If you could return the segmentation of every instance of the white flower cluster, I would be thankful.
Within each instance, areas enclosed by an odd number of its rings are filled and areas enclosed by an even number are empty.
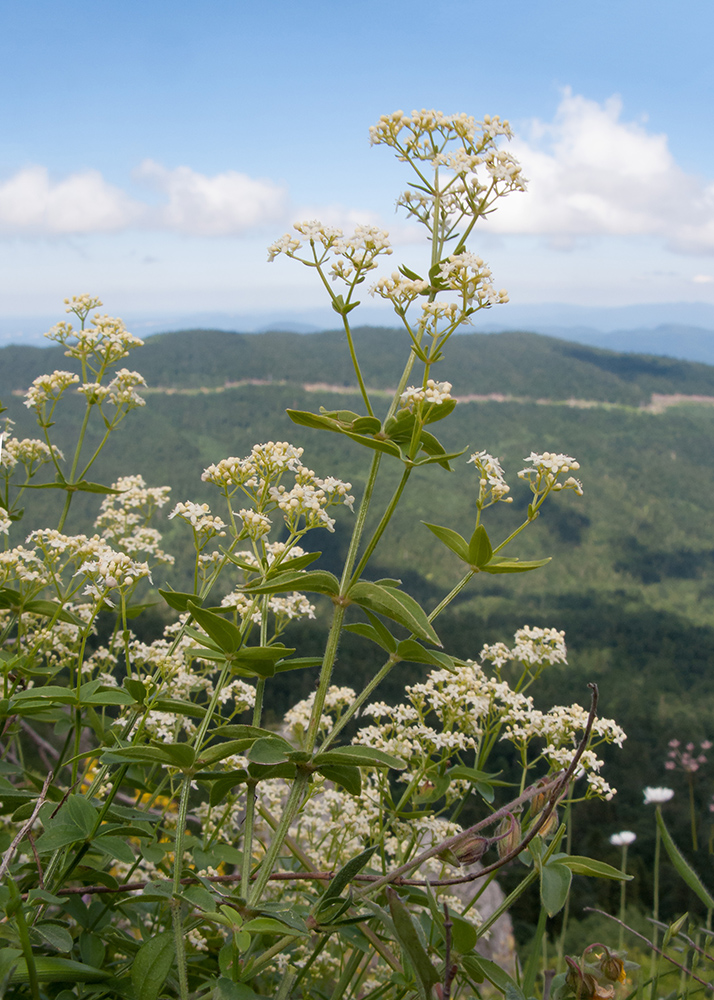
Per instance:
[[[622,847],[627,847],[636,841],[636,834],[631,831],[622,831],[622,832],[611,835],[609,841],[613,846]]]
[[[400,110],[380,117],[376,125],[370,127],[370,141],[372,145],[385,144],[394,147],[401,152],[404,159],[413,157],[433,163],[444,163],[443,150],[446,144],[456,139],[460,140],[465,153],[486,148],[499,136],[513,137],[508,121],[501,121],[498,116],[484,116],[483,122],[479,122],[471,116],[465,114],[447,115],[440,111],[421,109],[421,111],[414,110],[410,116]],[[441,151],[435,152],[436,145],[441,145]],[[467,169],[472,170],[475,164],[469,164]]]
[[[655,787],[649,786],[644,789],[644,805],[652,804],[659,805],[671,800],[674,795],[674,790],[664,787]]]
[[[480,657],[482,663],[491,662],[499,669],[510,660],[518,661],[529,668],[567,662],[567,658],[564,632],[556,629],[525,626],[516,631],[514,638],[514,645],[511,650],[503,643],[484,645]]]
[[[270,533],[272,525],[272,521],[265,515],[249,508],[244,508],[237,511],[243,523],[245,532],[248,537],[256,541]]]
[[[444,402],[452,399],[451,392],[452,386],[451,382],[437,382],[432,379],[428,379],[425,387],[409,387],[400,395],[400,406],[414,412],[423,403],[431,405],[440,405]]]
[[[526,467],[518,473],[518,477],[529,482],[532,492],[537,496],[552,491],[556,492],[571,488],[578,496],[583,494],[582,483],[573,477],[569,477],[565,482],[560,482],[559,477],[571,471],[577,471],[580,467],[579,463],[572,457],[562,454],[546,452],[542,453],[532,452],[524,461],[530,463],[530,467]]]
[[[85,562],[76,575],[83,574],[91,580],[83,592],[108,603],[107,595],[109,591],[116,589],[123,591],[130,590],[139,579],[150,577],[148,563],[135,561],[125,553],[112,550],[109,546],[105,546],[103,551],[95,559]]]
[[[12,523],[10,518],[4,509],[0,508],[0,534],[8,535]]]
[[[168,503],[170,487],[147,487],[142,476],[121,477],[111,487],[121,492],[117,495],[107,495],[101,505],[100,512],[93,526],[102,533],[102,538],[113,547],[126,552],[133,557],[141,553],[150,555],[158,562],[173,564],[175,558],[160,549],[161,535],[158,530],[149,526],[149,522],[154,513]]]
[[[288,622],[304,618],[315,619],[315,608],[304,595],[298,592],[294,592],[280,597],[271,596],[267,603],[268,611],[274,615],[276,619],[275,628],[277,633],[281,632]],[[257,601],[248,597],[239,590],[235,590],[225,596],[221,601],[221,606],[236,611],[242,622],[249,618],[255,624],[260,625],[262,621],[262,614]]]
[[[205,544],[209,539],[215,536],[223,537],[226,533],[225,531],[226,525],[221,518],[211,514],[208,503],[199,504],[189,501],[177,503],[169,515],[169,519],[179,517],[191,526],[201,542]]]
[[[246,459],[229,458],[209,467],[204,471],[202,479],[220,486],[228,498],[239,489],[253,501],[256,509],[243,509],[239,511],[247,537],[257,540],[268,534],[272,524],[266,512],[277,508],[281,511],[288,527],[295,535],[320,526],[334,531],[334,521],[327,513],[327,507],[342,503],[351,509],[355,498],[348,493],[352,486],[332,476],[322,479],[300,462],[303,450],[284,442],[254,445],[250,455]],[[293,485],[289,487],[280,481],[288,472],[294,476]]]
[[[88,293],[84,293],[73,297],[64,299],[64,303],[67,307],[66,312],[75,314],[81,319],[85,319],[89,312],[102,306],[103,302],[97,297],[92,296]]]
[[[46,338],[61,344],[67,348],[64,355],[86,361],[92,369],[96,367],[103,370],[125,357],[132,349],[143,346],[144,342],[127,331],[122,320],[104,315],[96,314],[93,318],[93,326],[74,331],[72,324],[62,321],[45,334]],[[66,312],[75,312],[83,322],[89,311],[83,304],[80,309],[68,308]]]
[[[56,370],[52,373],[39,376],[33,380],[32,384],[25,394],[24,405],[39,412],[47,402],[56,402],[71,384],[79,383],[79,376],[74,373]]]
[[[477,506],[480,511],[499,501],[511,503],[513,498],[506,495],[510,492],[510,488],[506,483],[503,469],[498,458],[494,457],[484,450],[475,453],[467,460],[467,464],[473,463],[479,474],[479,495],[477,501]]]
[[[389,300],[401,311],[405,311],[409,304],[421,295],[429,294],[430,288],[429,282],[419,278],[414,279],[407,277],[399,272],[393,272],[391,277],[381,277],[370,290],[370,294]]]
[[[327,735],[334,726],[333,714],[338,719],[342,710],[350,705],[355,699],[355,691],[348,687],[340,687],[333,685],[328,688],[324,705],[324,711],[319,724],[319,732],[323,735]],[[314,691],[309,696],[292,707],[284,716],[284,725],[286,732],[299,744],[307,731],[315,698]]]
[[[464,303],[475,304],[480,307],[509,302],[507,290],[503,289],[497,292],[490,281],[492,273],[481,257],[469,252],[463,253],[451,256],[440,265],[439,274],[441,281],[451,290],[457,292]]]
[[[38,439],[17,439],[10,436],[0,435],[0,466],[9,471],[19,464],[24,466],[28,477],[33,476],[39,466],[52,461],[52,454],[59,461],[64,461],[64,455],[58,447],[49,445]]]
[[[353,509],[354,497],[347,492],[352,485],[332,478],[325,480],[318,479],[311,470],[302,469],[297,475],[298,480],[289,491],[284,484],[269,489],[270,500],[283,512],[285,523],[292,532],[296,533],[300,530],[302,518],[306,529],[324,527],[333,532],[335,520],[328,516],[326,509],[330,504],[341,503]]]
[[[304,243],[289,232],[268,247],[268,261],[272,262],[280,254],[296,259],[309,266],[322,266],[330,256],[336,257],[331,266],[331,276],[333,280],[340,279],[350,283],[378,266],[376,258],[393,253],[388,232],[372,225],[358,225],[351,236],[346,237],[341,229],[324,224],[317,219],[295,223],[294,228],[308,243],[312,257],[306,259],[296,255]]]
[[[270,442],[264,444],[254,445],[249,456],[243,459],[233,457],[224,459],[204,470],[202,480],[222,487],[232,492],[238,487],[243,487],[254,499],[266,483],[288,471],[295,472],[300,466],[303,449],[295,447],[286,442]]]

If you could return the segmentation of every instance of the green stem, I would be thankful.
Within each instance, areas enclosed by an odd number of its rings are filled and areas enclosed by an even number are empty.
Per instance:
[[[280,822],[275,832],[268,850],[264,857],[248,899],[249,906],[254,906],[261,898],[269,880],[292,822],[300,807],[309,776],[306,771],[299,771],[294,781],[284,807]]]
[[[347,317],[343,312],[342,317],[343,324],[347,339],[350,355],[356,375],[364,404],[370,416],[374,416],[374,412],[371,406],[367,390],[358,361],[355,350],[351,330]]]
[[[336,657],[339,640],[346,609],[344,604],[340,603],[334,605],[332,622],[326,645],[318,688],[316,692],[304,748],[307,752],[312,752],[317,741],[319,731],[319,727]]]
[[[336,723],[319,748],[320,753],[324,752],[333,743],[335,739],[353,717],[362,705],[366,702],[373,692],[386,677],[398,661],[390,657],[377,673],[350,705]]]
[[[531,870],[522,881],[509,895],[502,903],[478,929],[479,937],[482,937],[500,917],[503,913],[507,911],[533,881],[537,879],[538,875],[537,871]]]
[[[350,585],[358,580],[391,519],[412,471],[412,467],[406,467],[398,485],[391,499],[379,524],[375,530],[351,578]]]
[[[541,905],[539,917],[534,939],[531,945],[528,959],[524,973],[524,978],[522,986],[523,992],[527,997],[533,995],[538,966],[540,948],[544,938],[547,918],[547,912],[544,906]]]
[[[364,956],[360,949],[354,948],[350,957],[346,964],[340,977],[331,995],[330,1000],[341,1000],[344,996],[354,977]]]
[[[188,985],[183,927],[183,917],[181,911],[181,901],[178,897],[181,890],[181,877],[183,861],[185,830],[191,779],[190,774],[184,774],[182,784],[177,821],[174,849],[173,896],[171,904],[179,983],[179,989],[181,1000],[188,1000]]]
[[[618,951],[622,953],[624,946],[624,926],[626,914],[626,882],[623,878],[620,888],[620,918],[621,924],[619,929],[618,946]],[[627,861],[628,845],[624,844],[622,848],[622,858],[621,869],[623,876],[627,874]]]
[[[8,876],[8,885],[15,907],[14,915],[16,920],[17,931],[27,968],[28,978],[33,1000],[40,1000],[39,982],[27,925],[24,914],[22,898],[12,876]]]
[[[248,785],[246,800],[246,813],[244,823],[243,843],[241,865],[241,895],[247,900],[250,890],[250,884],[252,861],[252,850],[254,830],[254,820],[257,794],[255,784],[252,783]]]
[[[693,777],[691,773],[688,773],[689,798],[690,812],[690,820],[692,843],[693,850],[698,852],[697,824],[695,810]]]
[[[74,456],[68,480],[69,483],[73,483],[89,420],[91,407],[87,405]],[[68,514],[74,493],[74,491],[67,491],[64,507],[58,525],[58,530],[62,532]]]
[[[188,1000],[189,995],[185,946],[183,931],[183,921],[181,913],[181,901],[175,898],[171,903],[176,959],[178,974],[180,1000]]]
[[[659,918],[659,876],[661,845],[661,837],[659,823],[656,823],[656,835],[654,865],[653,904],[653,917],[652,940],[655,949],[657,948],[658,936],[657,922]],[[650,969],[651,987],[650,994],[651,1000],[655,1000],[657,983],[658,953],[653,949]],[[655,808],[660,815],[661,810],[658,804]]]

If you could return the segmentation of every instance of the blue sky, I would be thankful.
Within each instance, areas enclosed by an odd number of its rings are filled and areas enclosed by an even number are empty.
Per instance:
[[[557,302],[587,307],[684,302],[714,305],[714,131],[712,127],[714,7],[699,0],[674,4],[651,0],[515,0],[503,6],[477,0],[325,2],[132,0],[8,0],[0,16],[0,317],[51,317],[65,295],[87,291],[101,295],[110,313],[139,318],[221,313],[257,318],[278,315],[315,319],[324,305],[313,275],[286,260],[268,266],[264,247],[299,218],[321,217],[346,227],[360,221],[376,221],[395,233],[398,259],[408,263],[422,251],[393,207],[406,175],[384,147],[369,148],[368,128],[382,112],[420,107],[506,116],[517,134],[512,146],[531,182],[529,194],[514,195],[473,242],[518,306]]]

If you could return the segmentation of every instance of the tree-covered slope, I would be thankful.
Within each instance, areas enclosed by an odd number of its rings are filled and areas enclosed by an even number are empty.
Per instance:
[[[453,337],[449,344],[447,364],[434,368],[434,377],[453,381],[455,394],[502,394],[533,399],[584,399],[638,406],[648,402],[652,394],[714,395],[714,367],[662,357],[621,354],[530,333],[515,332],[489,335],[470,334]],[[151,387],[219,387],[231,381],[266,380],[300,384],[320,382],[343,387],[357,385],[341,332],[302,335],[292,333],[238,334],[212,330],[196,330],[162,334],[148,338],[136,361]],[[359,358],[368,385],[384,389],[394,387],[400,374],[408,339],[406,333],[398,330],[366,327],[354,330]],[[0,399],[13,390],[24,389],[38,373],[55,369],[73,369],[60,347],[38,348],[12,346],[0,349]]]

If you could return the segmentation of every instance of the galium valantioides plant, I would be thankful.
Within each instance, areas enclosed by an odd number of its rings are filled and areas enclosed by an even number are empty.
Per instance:
[[[140,342],[117,320],[89,314],[101,304],[87,295],[66,303],[81,328],[62,322],[47,335],[64,346],[74,370],[36,378],[24,401],[38,415],[39,439],[17,441],[7,420],[0,461],[4,484],[0,495],[3,760],[0,780],[3,832],[0,975],[12,997],[108,996],[149,1000],[165,997],[468,997],[486,980],[501,992],[521,987],[473,949],[517,897],[537,882],[543,907],[538,935],[567,899],[572,872],[620,879],[618,869],[564,852],[559,804],[593,796],[611,797],[596,748],[625,738],[614,721],[597,718],[594,687],[589,711],[576,705],[537,710],[529,690],[546,668],[567,659],[562,632],[529,626],[462,661],[446,652],[436,629],[441,612],[478,576],[535,571],[549,560],[521,561],[511,548],[554,493],[582,493],[576,460],[565,454],[533,451],[519,474],[532,491],[524,517],[503,540],[493,543],[482,521],[489,507],[512,500],[500,460],[483,449],[473,453],[475,526],[468,540],[446,525],[425,525],[461,562],[461,576],[434,609],[424,610],[395,580],[371,580],[371,560],[416,467],[429,466],[440,477],[466,452],[447,453],[432,429],[458,405],[441,373],[451,335],[480,310],[507,301],[484,261],[468,247],[475,225],[501,198],[525,190],[520,167],[500,144],[511,136],[507,121],[426,111],[384,116],[370,132],[373,144],[390,146],[413,172],[399,205],[426,228],[432,256],[425,275],[403,265],[387,276],[372,274],[392,251],[386,231],[361,225],[350,235],[314,220],[298,224],[268,250],[314,269],[342,323],[364,411],[289,412],[296,426],[344,435],[345,444],[370,449],[373,460],[359,500],[346,482],[303,464],[304,447],[272,441],[255,445],[246,457],[217,457],[201,477],[215,488],[215,502],[176,501],[168,516],[184,523],[195,552],[192,592],[159,590],[175,619],[154,642],[140,642],[130,628],[158,568],[172,564],[150,519],[168,503],[168,490],[125,475],[107,487],[86,479],[98,454],[129,410],[140,405],[141,375],[117,366]],[[405,366],[394,396],[381,416],[362,375],[350,320],[359,286],[370,278],[373,294],[391,302],[405,338]],[[264,709],[282,672],[315,670],[315,691],[288,711],[279,730],[264,726]],[[382,659],[362,691],[332,684],[340,637],[346,629],[364,642],[365,659]],[[330,608],[323,656],[302,658],[289,643],[291,621],[315,615],[316,601]],[[65,491],[58,525],[24,535],[21,506],[37,487]],[[526,860],[520,884],[494,913],[479,913],[479,891],[500,868],[519,857]],[[68,392],[81,392],[86,405],[74,452],[67,461],[51,438]],[[351,539],[340,577],[319,567],[319,532],[333,530],[337,518],[351,521]],[[380,683],[401,660],[423,665],[423,676],[395,706],[375,699]],[[102,495],[93,535],[64,534],[72,498],[77,490]],[[513,791],[488,768],[498,742],[510,743],[519,769]],[[375,485],[383,463],[401,468],[401,477],[385,509],[374,512]],[[93,419],[105,428],[99,447],[85,455],[86,430]],[[526,998],[534,989],[536,966],[529,961],[522,983]],[[98,615],[113,615],[114,627],[100,644]],[[459,821],[466,806],[481,818],[465,829]]]

